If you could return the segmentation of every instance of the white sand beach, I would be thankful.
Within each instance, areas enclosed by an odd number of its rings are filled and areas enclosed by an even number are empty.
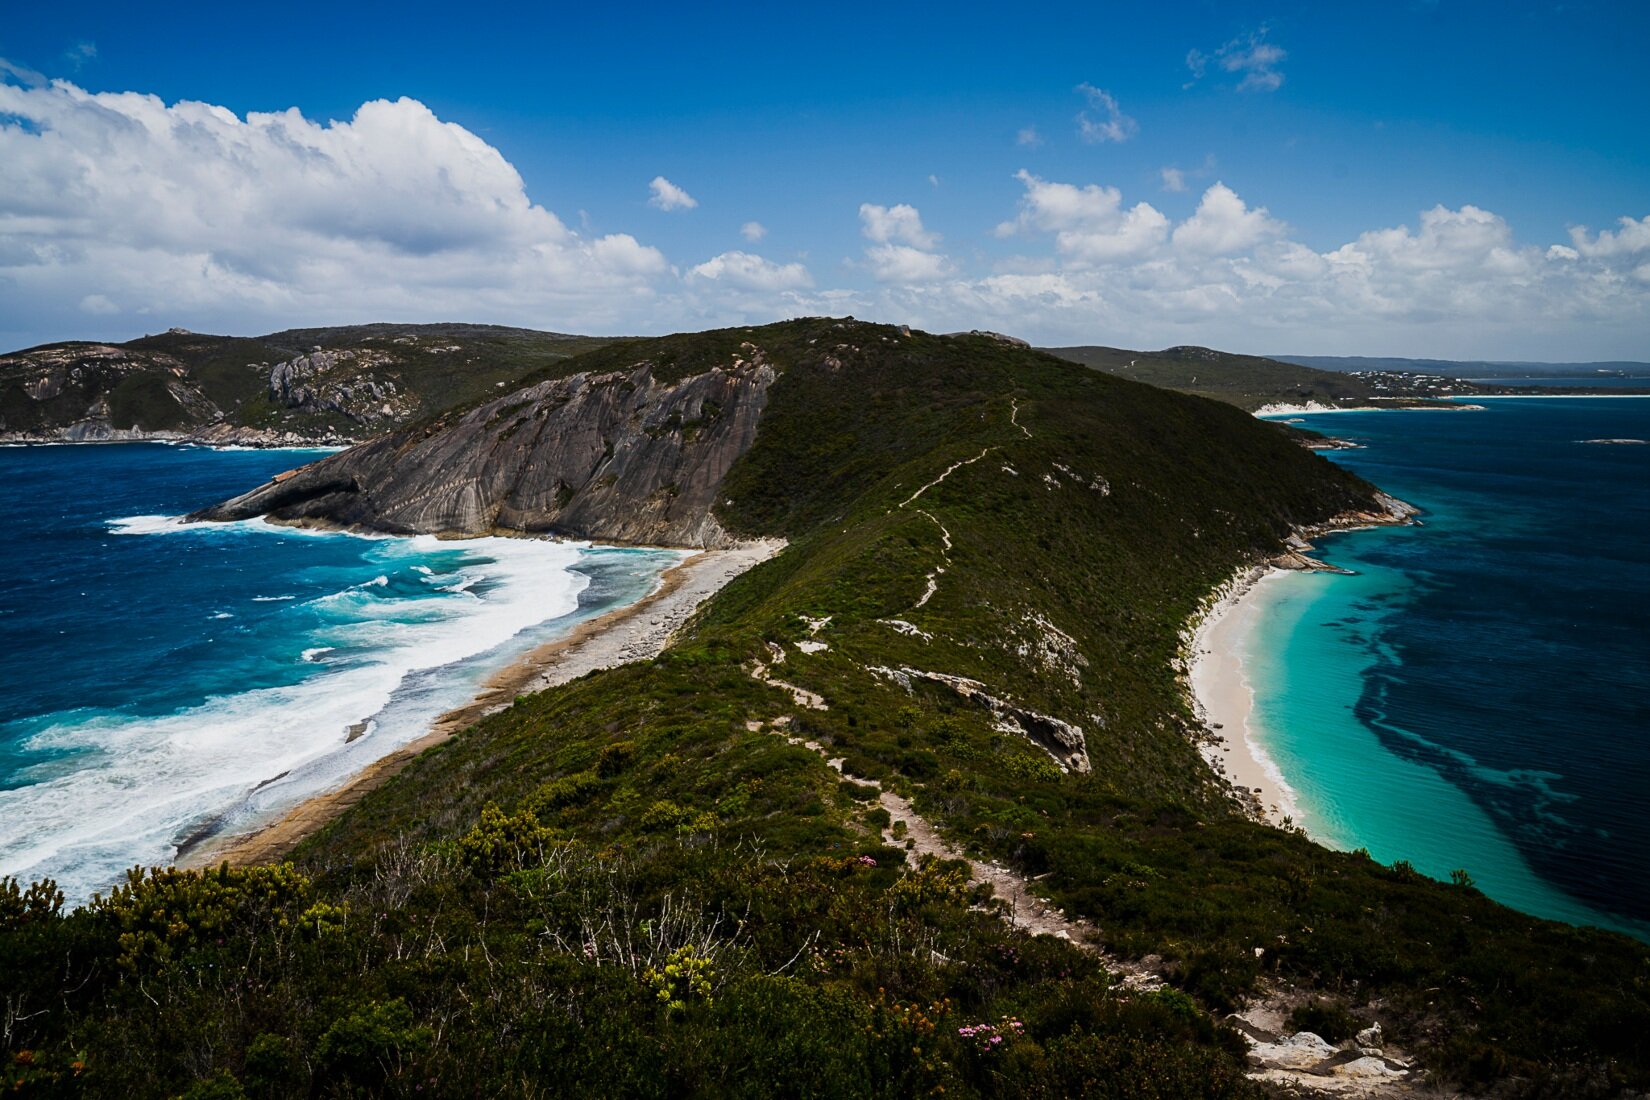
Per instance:
[[[1190,645],[1188,677],[1195,708],[1215,737],[1200,747],[1207,762],[1234,785],[1242,801],[1268,822],[1279,825],[1299,817],[1297,797],[1263,747],[1254,717],[1254,697],[1244,663],[1247,641],[1256,626],[1261,602],[1269,586],[1288,582],[1288,570],[1259,566],[1240,575],[1197,625]]]
[[[696,552],[662,574],[658,589],[642,599],[584,623],[565,637],[539,647],[493,676],[472,703],[444,714],[427,734],[373,762],[339,786],[308,799],[251,832],[210,838],[177,861],[180,867],[207,867],[226,861],[238,866],[274,862],[390,778],[421,753],[490,714],[508,707],[519,694],[544,690],[595,671],[657,656],[703,602],[736,577],[778,553],[785,545],[784,540],[763,540],[726,549]]]

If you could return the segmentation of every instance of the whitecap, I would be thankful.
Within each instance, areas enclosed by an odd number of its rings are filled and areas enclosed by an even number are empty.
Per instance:
[[[367,555],[385,571],[322,613],[340,620],[313,633],[301,659],[312,672],[298,683],[259,687],[207,699],[176,714],[156,716],[78,711],[49,716],[21,747],[26,755],[74,756],[75,767],[0,793],[0,874],[55,878],[75,902],[109,887],[134,863],[163,864],[175,858],[179,841],[204,829],[239,831],[279,813],[422,735],[438,715],[470,698],[496,659],[490,657],[523,631],[574,612],[589,578],[572,570],[588,544],[488,538],[458,544],[423,537],[381,541]],[[460,600],[444,594],[404,600],[382,592],[395,574],[424,562],[456,563],[480,585]],[[371,735],[347,741],[344,732],[370,720]],[[347,648],[350,660],[326,659],[327,651]]]
[[[119,535],[141,535],[177,533],[189,526],[183,516],[148,515],[129,516],[107,520],[107,526],[111,533]]]

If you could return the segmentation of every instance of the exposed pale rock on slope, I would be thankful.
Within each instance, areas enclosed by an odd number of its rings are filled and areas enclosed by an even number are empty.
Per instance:
[[[326,524],[400,534],[546,533],[619,542],[715,547],[733,542],[711,514],[723,475],[753,443],[775,369],[759,353],[668,385],[655,379],[651,365],[600,374],[581,373],[535,385],[424,427],[398,431],[282,476],[239,497],[196,514],[200,520],[238,520],[266,514],[278,521]]]
[[[65,342],[0,355],[0,442],[94,442],[160,440],[226,445],[275,446],[351,443],[380,431],[407,426],[423,415],[496,395],[577,352],[601,346],[605,340],[491,326],[378,324],[280,332],[252,339],[198,334],[179,329],[118,344]]]

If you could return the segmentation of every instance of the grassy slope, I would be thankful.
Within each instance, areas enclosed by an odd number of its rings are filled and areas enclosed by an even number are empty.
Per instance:
[[[70,1006],[18,1031],[47,1061],[87,1050],[100,1089],[146,1095],[224,1070],[263,1095],[367,1087],[393,1093],[528,1092],[522,1082],[551,1073],[564,1090],[647,1095],[908,1094],[1245,1096],[1236,1041],[1179,995],[1118,998],[1089,959],[1059,942],[1027,940],[977,911],[942,867],[900,877],[853,785],[774,733],[746,727],[784,715],[847,759],[849,772],[895,784],[973,851],[1016,864],[1125,951],[1163,953],[1183,988],[1218,1011],[1266,976],[1310,984],[1374,1015],[1454,1077],[1526,1082],[1531,1095],[1594,1094],[1646,1077],[1647,953],[1631,940],[1523,918],[1479,896],[1231,817],[1182,730],[1189,721],[1171,665],[1179,627],[1208,588],[1295,523],[1316,521],[1366,497],[1362,483],[1229,408],[1094,374],[984,339],[900,338],[895,329],[802,322],[598,352],[597,365],[645,352],[684,373],[722,360],[747,338],[783,367],[758,443],[730,478],[724,520],[739,530],[791,537],[788,551],[729,586],[666,656],[527,698],[420,759],[300,852],[314,887],[242,907],[216,926],[185,918],[165,961],[138,957],[121,978],[108,961],[157,904],[150,893],[64,921],[14,922],[3,948],[26,960],[8,992],[43,1002],[72,987]],[[866,667],[898,664],[973,677],[1022,704],[1082,724],[1095,772],[1062,776],[1044,755],[943,690],[902,691]],[[825,695],[830,709],[806,712],[744,671],[748,662],[808,634],[801,616],[828,617],[821,654],[788,649],[784,677]],[[710,995],[664,973],[665,951],[691,942],[711,966]],[[1013,1014],[1026,1025],[1002,1050],[982,1054],[955,1029]],[[1080,659],[1044,660],[1031,614],[1070,634]],[[316,898],[350,907],[332,923],[306,909]],[[936,596],[918,609],[925,574],[942,564]],[[905,508],[915,489],[985,449]],[[927,642],[886,626],[895,617],[933,634]],[[178,912],[225,887],[198,884]]]

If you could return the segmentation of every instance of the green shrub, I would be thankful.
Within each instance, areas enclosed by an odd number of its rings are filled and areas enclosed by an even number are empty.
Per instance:
[[[288,1095],[297,1091],[304,1075],[301,1061],[291,1042],[285,1036],[269,1033],[261,1033],[254,1038],[246,1048],[243,1076],[247,1085],[257,1092],[274,1095]]]
[[[595,774],[601,778],[614,778],[628,768],[636,754],[636,744],[630,741],[619,741],[606,746],[600,751],[595,768]]]
[[[535,814],[529,811],[507,816],[495,803],[488,803],[483,809],[477,823],[457,841],[457,850],[460,858],[473,872],[484,877],[493,877],[505,872],[535,866],[542,862],[545,850],[557,841],[555,831],[541,824]]]
[[[119,944],[118,966],[132,973],[157,967],[205,942],[219,939],[262,918],[282,927],[290,925],[311,897],[312,885],[290,862],[274,866],[234,868],[225,863],[215,870],[200,871],[132,868],[126,882],[106,896],[96,896],[88,909],[116,930]]]
[[[435,1034],[430,1028],[414,1024],[413,1012],[403,999],[385,1002],[370,1001],[334,1021],[322,1036],[316,1048],[317,1058],[328,1071],[353,1084],[376,1086],[403,1076],[409,1068],[432,1044]]]
[[[602,782],[594,772],[580,772],[555,779],[538,787],[523,801],[522,808],[538,816],[564,808],[582,804],[590,800],[602,788]]]
[[[246,1100],[247,1094],[239,1081],[227,1071],[220,1071],[213,1076],[196,1083],[182,1093],[181,1100]]]
[[[53,920],[60,915],[65,898],[53,880],[46,879],[35,882],[24,889],[13,876],[0,877],[0,932],[15,929],[27,924]]]
[[[711,1001],[716,972],[711,958],[701,955],[693,946],[684,946],[673,951],[659,968],[650,967],[643,973],[643,979],[652,991],[657,1002],[669,1013],[684,1011],[690,1003]]]

